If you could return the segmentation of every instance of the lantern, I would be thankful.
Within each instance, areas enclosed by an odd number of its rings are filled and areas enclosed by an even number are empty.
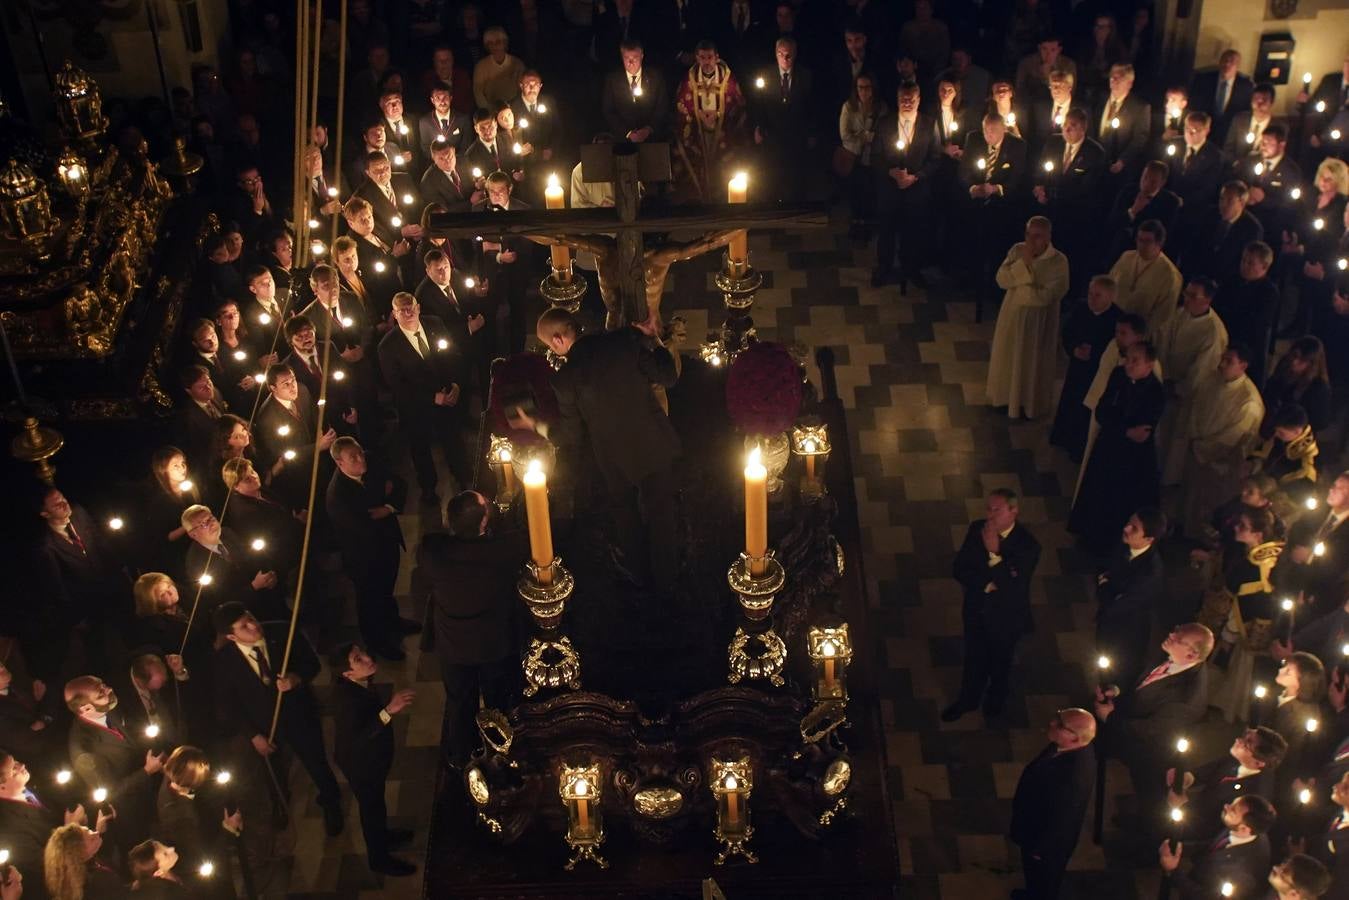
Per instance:
[[[88,196],[90,192],[90,174],[88,168],[78,154],[68,146],[57,160],[57,175],[62,187],[69,196],[77,200]]]
[[[804,460],[804,475],[801,485],[802,496],[817,496],[823,492],[823,467],[831,450],[827,424],[814,420],[804,420],[793,428],[791,436],[791,447],[793,454]]]
[[[813,667],[812,692],[816,701],[847,699],[846,672],[852,656],[852,650],[847,623],[840,623],[834,626],[811,626],[807,633],[807,651]]]
[[[515,471],[514,448],[510,440],[503,436],[491,435],[487,459],[489,467],[494,472],[496,484],[495,501],[499,509],[503,512],[510,508],[511,502],[518,488],[518,482]]]
[[[604,841],[601,801],[600,768],[596,762],[589,765],[574,767],[564,765],[560,778],[559,794],[566,808],[568,824],[565,841],[577,853],[564,867],[570,871],[578,861],[587,859],[606,869],[609,863],[597,854],[597,849]]]
[[[750,761],[747,757],[731,760],[721,760],[714,757],[711,761],[711,789],[715,799],[717,820],[713,837],[723,845],[713,863],[721,866],[730,855],[742,854],[749,863],[757,862],[757,857],[746,847],[754,832],[750,821],[749,800],[753,785]]]
[[[86,73],[75,66],[70,60],[66,60],[64,66],[55,76],[53,97],[58,119],[66,138],[73,141],[89,141],[100,136],[108,126],[108,119],[103,115],[101,97],[97,83]]]
[[[46,185],[34,175],[32,170],[13,158],[0,174],[0,234],[9,239],[29,244],[37,244],[52,234],[57,223],[52,216],[48,191]]]

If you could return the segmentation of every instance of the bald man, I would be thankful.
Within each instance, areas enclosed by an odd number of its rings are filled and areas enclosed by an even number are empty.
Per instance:
[[[1010,838],[1020,846],[1026,885],[1025,890],[1013,892],[1013,897],[1051,900],[1058,897],[1064,871],[1074,851],[1094,787],[1096,772],[1096,756],[1092,743],[1096,734],[1096,719],[1088,710],[1068,707],[1057,712],[1047,728],[1048,746],[1022,771],[1013,801]]]

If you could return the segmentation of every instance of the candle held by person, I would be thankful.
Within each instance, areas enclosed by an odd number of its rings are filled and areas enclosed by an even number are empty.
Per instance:
[[[763,576],[766,566],[765,558],[767,553],[767,468],[762,464],[760,447],[750,452],[744,471],[745,489],[745,553],[749,559],[751,575]]]
[[[120,531],[124,526],[124,520],[118,516],[112,516],[108,522],[108,527],[114,531]]]
[[[147,724],[144,730],[145,737],[150,740],[156,739],[160,733],[160,728],[158,724],[152,723]]]
[[[742,171],[737,173],[729,180],[727,190],[727,203],[732,204],[743,204],[747,202],[748,196],[748,174]],[[733,264],[742,265],[746,263],[748,258],[747,239],[747,230],[738,230],[734,234],[728,247],[728,256]]]
[[[558,278],[564,281],[569,280],[571,275],[571,248],[555,243],[550,249],[551,265]],[[565,209],[565,195],[557,173],[550,173],[545,190],[545,198],[546,208],[550,210]]]
[[[551,583],[554,557],[549,510],[547,479],[540,460],[534,459],[529,462],[522,479],[524,488],[531,557],[538,570],[540,583]]]

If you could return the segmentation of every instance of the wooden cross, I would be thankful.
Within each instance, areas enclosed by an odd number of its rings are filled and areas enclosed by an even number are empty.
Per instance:
[[[753,227],[804,228],[826,227],[829,219],[821,207],[806,205],[784,206],[773,203],[677,206],[639,220],[639,182],[651,185],[671,180],[668,144],[624,144],[592,144],[581,147],[582,179],[587,183],[613,182],[615,208],[500,212],[492,217],[490,229],[493,234],[524,236],[540,243],[560,243],[594,252],[601,258],[600,289],[612,314],[606,323],[611,329],[627,322],[644,322],[650,314],[649,296],[658,302],[670,263],[703,254],[724,245],[733,232]],[[431,237],[470,237],[486,231],[481,213],[432,213],[425,233]],[[692,231],[705,231],[704,239],[685,243],[665,241],[650,248],[644,247],[644,232]]]

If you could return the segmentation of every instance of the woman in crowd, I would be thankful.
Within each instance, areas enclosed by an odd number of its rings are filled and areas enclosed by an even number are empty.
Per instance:
[[[1296,340],[1278,361],[1262,392],[1266,413],[1261,428],[1261,437],[1268,439],[1273,433],[1273,423],[1280,410],[1289,405],[1297,405],[1303,408],[1314,433],[1319,433],[1329,424],[1331,391],[1324,347],[1319,339],[1313,336],[1306,336]]]
[[[136,897],[151,900],[171,900],[193,896],[174,869],[179,860],[175,847],[153,840],[146,840],[133,847],[128,854],[128,866],[132,881],[131,891]]]
[[[156,450],[151,459],[151,479],[141,494],[143,498],[143,517],[147,524],[147,539],[143,542],[144,560],[142,568],[177,574],[181,572],[187,540],[186,533],[181,524],[181,514],[189,506],[201,502],[201,491],[189,476],[185,453],[176,447],[166,446]]]
[[[1326,302],[1338,268],[1339,259],[1345,256],[1346,230],[1349,226],[1349,166],[1339,159],[1327,158],[1319,164],[1313,182],[1316,191],[1313,197],[1291,205],[1289,227],[1282,232],[1282,253],[1280,264],[1284,270],[1293,273],[1298,287],[1298,310],[1289,329],[1297,334],[1309,330],[1314,310]]]
[[[846,181],[852,218],[850,233],[853,237],[864,237],[866,233],[866,222],[875,215],[874,179],[871,154],[878,120],[887,114],[889,110],[885,102],[877,97],[875,81],[872,75],[864,71],[854,78],[852,92],[840,110],[839,130],[842,153],[836,155],[836,172]]]
[[[991,94],[987,104],[987,112],[995,113],[1002,116],[1008,133],[1023,139],[1022,126],[1028,123],[1024,112],[1016,102],[1014,85],[1009,81],[995,81],[991,87]]]
[[[202,879],[195,892],[197,896],[230,896],[227,860],[231,849],[231,840],[243,831],[243,813],[237,809],[232,812],[227,808],[223,789],[211,779],[211,766],[204,752],[195,746],[180,746],[171,753],[163,767],[164,776],[157,798],[158,834],[172,841],[185,871],[200,873],[203,863],[210,863],[216,871],[209,881]],[[210,888],[203,891],[202,886],[210,884]]]
[[[51,900],[118,900],[127,896],[127,891],[121,880],[113,870],[96,858],[103,844],[102,835],[80,824],[70,823],[56,828],[49,837],[44,850],[44,879]]]

